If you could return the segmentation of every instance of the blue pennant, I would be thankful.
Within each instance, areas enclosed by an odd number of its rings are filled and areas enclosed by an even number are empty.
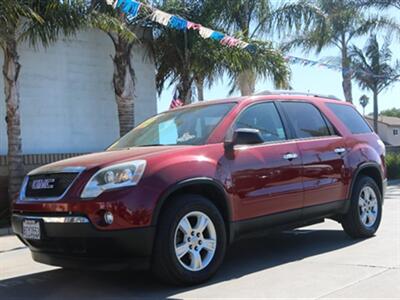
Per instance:
[[[119,0],[117,4],[117,7],[121,7],[121,10],[125,13],[127,14],[129,19],[132,19],[138,15],[140,6],[141,6],[141,3],[131,0]]]
[[[177,16],[172,16],[169,22],[168,26],[171,28],[178,30],[186,30],[187,28],[188,23],[187,20],[184,19]]]
[[[210,37],[212,39],[217,41],[221,41],[225,36],[224,34],[220,32],[214,31]]]

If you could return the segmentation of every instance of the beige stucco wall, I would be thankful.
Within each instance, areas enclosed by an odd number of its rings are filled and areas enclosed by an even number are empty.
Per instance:
[[[393,146],[400,146],[400,126],[390,126],[384,123],[380,122],[378,122],[378,133],[381,139],[386,143]],[[393,129],[398,129],[399,133],[396,137],[393,133]],[[373,120],[369,119],[366,120],[373,126]]]

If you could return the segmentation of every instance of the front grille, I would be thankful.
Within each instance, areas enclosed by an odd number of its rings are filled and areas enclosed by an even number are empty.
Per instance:
[[[70,186],[78,175],[80,173],[57,173],[53,174],[42,174],[29,176],[28,182],[26,187],[25,196],[29,198],[54,198],[61,197]]]

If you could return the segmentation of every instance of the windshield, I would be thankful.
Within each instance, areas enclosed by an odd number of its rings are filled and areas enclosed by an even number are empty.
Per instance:
[[[200,145],[205,144],[210,135],[213,130],[233,107],[236,103],[225,103],[223,104],[215,104],[204,106],[192,107],[185,109],[181,109],[174,111],[169,111],[156,116],[147,120],[134,129],[111,146],[108,150],[115,150],[133,147],[158,146],[171,145]]]

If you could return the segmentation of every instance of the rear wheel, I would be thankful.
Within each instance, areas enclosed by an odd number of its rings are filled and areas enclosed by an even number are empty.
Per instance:
[[[381,221],[382,211],[382,197],[379,188],[373,179],[367,176],[363,176],[357,180],[352,196],[349,212],[344,217],[342,221],[342,226],[347,234],[354,238],[367,238],[373,236],[378,229]]]
[[[156,238],[152,267],[155,274],[162,280],[171,283],[180,285],[185,284],[196,284],[204,282],[214,275],[221,264],[225,255],[226,245],[226,234],[225,225],[222,217],[217,208],[207,199],[198,195],[184,195],[172,200],[170,207],[169,205],[163,213],[159,222],[158,231]]]

